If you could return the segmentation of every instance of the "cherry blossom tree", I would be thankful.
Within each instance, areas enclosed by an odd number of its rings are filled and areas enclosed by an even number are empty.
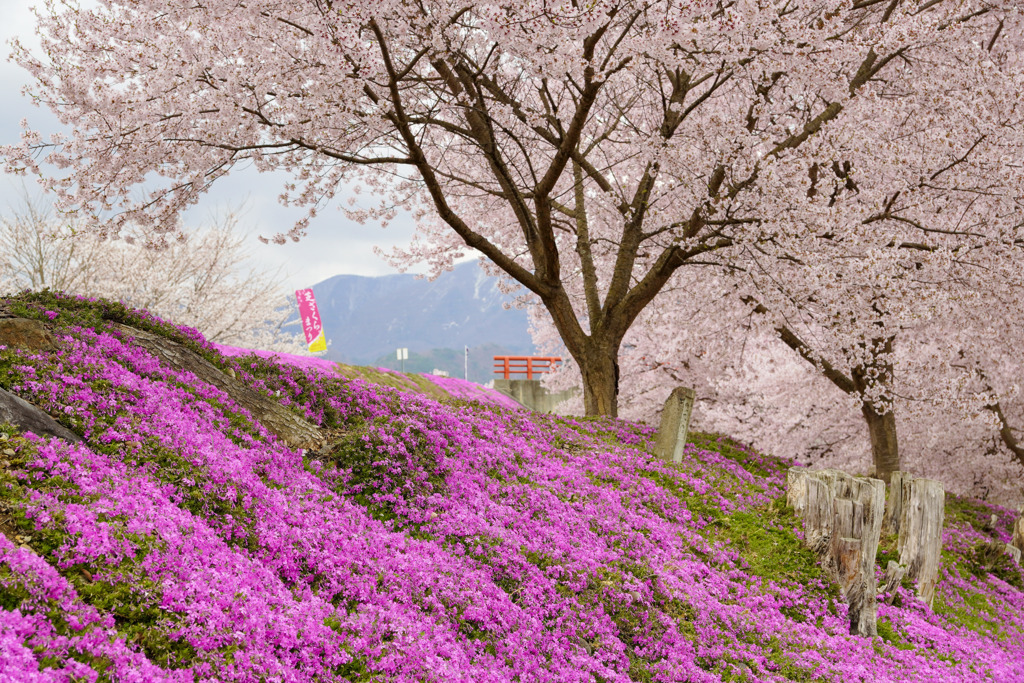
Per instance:
[[[182,235],[180,239],[167,240],[168,233],[126,226],[117,240],[77,230],[75,222],[61,222],[41,200],[25,199],[0,220],[0,292],[49,289],[82,295],[120,300],[180,324],[197,328],[210,341],[250,348],[302,353],[305,348],[296,334],[285,331],[283,325],[294,315],[277,274],[251,267],[234,214],[225,215],[208,226]]]
[[[1007,238],[1019,189],[1019,53],[1022,17],[1017,0],[693,0],[527,0],[486,3],[306,0],[292,3],[161,0],[104,0],[93,10],[49,0],[39,19],[42,55],[18,49],[17,58],[37,80],[32,92],[76,132],[47,141],[28,130],[21,145],[4,149],[9,169],[38,172],[40,155],[70,172],[45,180],[66,207],[109,217],[96,227],[107,235],[130,223],[159,230],[238,164],[292,174],[281,199],[316,212],[339,192],[353,187],[379,195],[379,204],[348,208],[351,217],[387,221],[399,207],[412,209],[420,222],[418,240],[393,255],[399,264],[423,259],[442,270],[468,245],[542,305],[580,371],[586,412],[616,415],[620,347],[640,316],[685,265],[728,271],[757,251],[764,267],[807,256],[808,243],[831,239],[845,244],[875,230],[903,231],[897,246],[943,230],[952,239],[970,241],[967,227],[988,239]],[[954,207],[935,225],[918,220],[919,198],[930,218],[944,201]],[[301,237],[305,220],[276,240]],[[985,188],[963,212],[963,194]]]
[[[762,349],[747,356],[748,363],[717,375],[716,391],[699,404],[701,424],[707,430],[721,432],[750,443],[760,449],[810,465],[832,467],[852,472],[873,474],[869,433],[858,401],[845,394],[777,340],[761,338]],[[899,431],[901,470],[940,480],[951,491],[1013,506],[1024,504],[1024,464],[1006,445],[984,410],[965,410],[938,394],[930,400],[896,398],[893,407]],[[1003,397],[1003,402],[1016,428],[1020,426],[1021,405],[1018,398]]]
[[[764,304],[748,305],[750,283],[734,277],[731,295],[715,300],[701,296],[703,282],[694,279],[681,291],[666,291],[628,336],[622,361],[626,379],[623,387],[624,415],[652,422],[669,389],[681,383],[696,388],[699,397],[695,419],[703,428],[735,435],[777,454],[883,476],[898,468],[955,483],[959,490],[1006,501],[1024,501],[1024,451],[1019,444],[1021,405],[1017,380],[1021,375],[1019,350],[1024,343],[1018,321],[1024,318],[1024,272],[1011,249],[1002,258],[971,248],[963,259],[946,255],[928,264],[918,257],[896,267],[891,278],[880,278],[881,267],[857,268],[855,261],[830,268],[836,282],[820,281],[819,289],[835,288],[861,271],[871,273],[876,289],[863,281],[836,299],[847,304],[829,317],[816,310],[813,296],[791,307],[786,316],[769,316]],[[536,340],[558,344],[550,324],[535,319]],[[558,389],[577,381],[569,368],[552,379]],[[903,304],[883,310],[877,305],[882,294]],[[885,349],[871,345],[884,328]],[[712,282],[705,291],[721,292],[731,288]],[[879,433],[877,415],[883,415],[888,431]],[[786,300],[778,299],[772,309],[785,310]],[[871,374],[880,364],[886,371]]]
[[[103,243],[97,240],[72,241],[56,239],[54,233],[58,228],[50,209],[44,202],[30,197],[27,192],[23,192],[19,207],[8,207],[7,215],[0,217],[0,291],[11,292],[27,289],[38,290],[45,288],[61,291],[82,291],[96,273],[91,266],[102,258]]]

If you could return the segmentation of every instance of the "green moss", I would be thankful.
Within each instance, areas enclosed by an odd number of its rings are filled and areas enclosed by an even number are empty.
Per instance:
[[[898,535],[883,532],[880,537],[878,547],[876,553],[876,564],[884,569],[887,565],[889,561],[899,561],[899,555],[897,550],[898,544]]]
[[[78,326],[101,330],[111,322],[129,326],[168,338],[194,351],[219,367],[224,367],[222,356],[212,349],[199,333],[188,328],[181,328],[141,310],[134,309],[122,303],[105,299],[88,300],[45,289],[38,292],[24,292],[13,297],[0,299],[0,304],[6,304],[14,315],[37,320],[60,327]],[[56,313],[55,317],[46,313]]]
[[[1024,573],[1019,565],[1006,553],[1006,543],[996,541],[992,542],[979,542],[965,554],[963,564],[970,573],[979,578],[983,579],[990,574],[1019,589],[1024,589]]]
[[[20,384],[24,380],[23,373],[15,366],[24,364],[24,360],[20,356],[19,352],[13,349],[0,349],[0,388],[10,391],[16,385]]]
[[[765,505],[746,511],[739,511],[719,519],[715,525],[715,535],[729,544],[749,566],[752,574],[779,584],[800,586],[806,588],[820,585],[829,586],[828,595],[838,596],[838,588],[820,567],[811,551],[805,548],[796,535],[798,521],[793,512],[786,504],[784,497],[780,497]]]
[[[880,617],[876,622],[878,637],[883,641],[894,647],[903,650],[916,650],[915,646],[907,641],[904,635],[886,618]]]
[[[605,474],[599,474],[591,472],[586,472],[585,475],[587,478],[593,485],[606,488],[619,489],[621,488],[621,483],[619,479]]]
[[[767,478],[791,466],[790,462],[784,459],[760,454],[748,448],[744,445],[726,436],[714,433],[693,432],[688,435],[687,443],[691,443],[701,449],[716,452],[738,464],[751,474],[758,477]]]
[[[400,373],[362,366],[354,366],[338,363],[337,368],[340,374],[351,379],[361,379],[376,385],[386,386],[407,392],[422,394],[438,400],[442,400],[451,398],[443,389],[421,375]]]
[[[996,606],[991,603],[989,598],[979,592],[948,586],[945,591],[941,590],[937,592],[933,605],[934,612],[956,625],[975,632],[987,638],[993,638],[997,640],[1004,640],[1008,637]]]
[[[823,585],[832,587],[829,593],[838,595],[838,589],[821,569],[812,553],[806,549],[796,535],[799,522],[782,497],[760,507],[728,514],[708,502],[707,496],[693,491],[677,477],[656,470],[639,470],[638,474],[660,485],[684,502],[689,510],[712,520],[710,541],[721,540],[738,552],[754,574],[764,579],[782,584],[805,586]],[[805,615],[791,614],[791,618],[800,618]]]
[[[638,469],[636,474],[657,484],[665,489],[685,504],[686,508],[696,515],[712,519],[720,519],[724,514],[722,510],[709,502],[707,496],[694,490],[683,481],[677,477],[658,470]]]
[[[336,680],[346,681],[352,683],[370,683],[386,681],[387,677],[382,673],[372,671],[368,668],[366,659],[362,657],[353,657],[350,661],[334,668],[334,672],[338,678]]]
[[[947,492],[945,496],[945,526],[951,526],[960,523],[968,524],[980,533],[990,534],[994,531],[991,521],[993,513],[999,516],[997,511],[989,505],[980,500],[963,497]]]
[[[639,683],[647,683],[654,680],[653,675],[649,669],[649,662],[635,654],[632,649],[627,652],[630,664],[628,674],[630,680]]]
[[[20,608],[22,603],[30,599],[31,595],[27,589],[16,580],[8,566],[4,565],[0,565],[0,609],[10,612]]]

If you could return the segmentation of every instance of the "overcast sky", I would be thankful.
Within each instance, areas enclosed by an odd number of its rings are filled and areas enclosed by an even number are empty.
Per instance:
[[[255,262],[274,269],[281,267],[287,287],[294,288],[306,287],[337,274],[378,275],[397,272],[372,252],[374,245],[387,247],[408,242],[413,232],[412,220],[405,218],[395,220],[385,231],[375,225],[362,226],[350,222],[334,207],[324,210],[311,224],[308,236],[298,243],[263,245],[256,239],[258,235],[270,236],[291,227],[301,212],[283,208],[276,200],[286,176],[259,174],[251,170],[237,173],[218,181],[202,202],[185,217],[187,225],[196,225],[214,215],[243,206],[241,226],[248,234],[249,250]],[[9,41],[16,36],[34,45],[34,17],[30,11],[32,0],[0,0],[0,54],[4,58],[0,65],[0,145],[19,142],[21,118],[27,118],[30,126],[46,135],[59,129],[56,120],[47,110],[34,107],[19,91],[28,83],[27,72],[6,60],[10,53]],[[0,212],[6,212],[11,205],[18,203],[24,182],[28,182],[30,193],[38,193],[33,181],[0,174]]]

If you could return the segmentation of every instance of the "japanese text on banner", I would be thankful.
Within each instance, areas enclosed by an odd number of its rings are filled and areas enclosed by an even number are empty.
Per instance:
[[[326,341],[322,323],[312,289],[302,289],[295,292],[304,334],[310,352],[326,351]]]

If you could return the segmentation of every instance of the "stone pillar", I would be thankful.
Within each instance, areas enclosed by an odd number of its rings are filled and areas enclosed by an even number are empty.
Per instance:
[[[664,407],[654,449],[658,457],[676,463],[681,463],[683,450],[687,438],[690,420],[695,397],[694,389],[683,387],[676,387],[666,401]]]
[[[850,634],[866,636],[877,636],[876,615],[877,583],[874,570],[876,553],[881,531],[885,497],[885,484],[880,480],[853,476],[836,470],[812,470],[793,468],[787,475],[787,499],[803,520],[806,546],[813,551],[838,584],[849,606]]]
[[[945,497],[943,485],[937,481],[913,477],[909,473],[894,472],[891,479],[884,523],[887,533],[898,533],[899,564],[904,575],[916,584],[918,597],[930,607],[933,603],[941,555]],[[888,579],[887,585],[898,583]]]

